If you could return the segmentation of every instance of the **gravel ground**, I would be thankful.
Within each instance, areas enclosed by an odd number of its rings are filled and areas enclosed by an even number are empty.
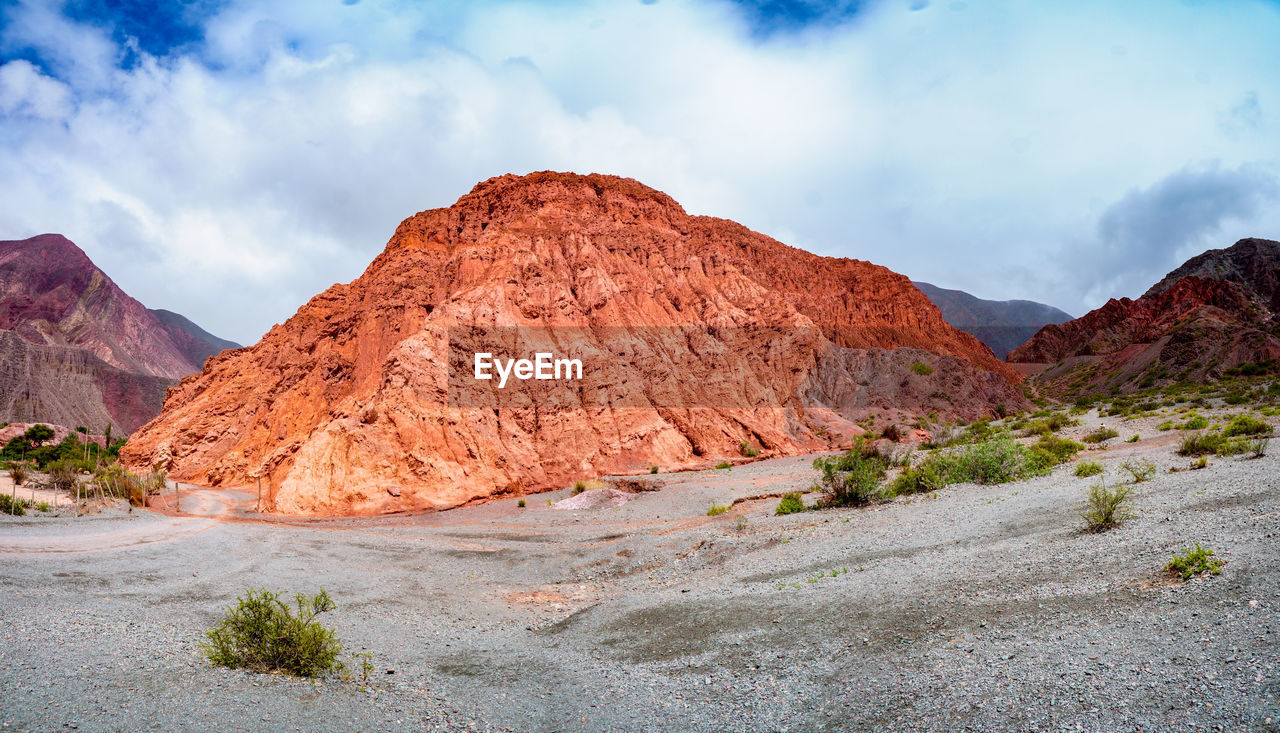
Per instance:
[[[426,516],[373,520],[253,522],[250,495],[212,491],[183,494],[183,508],[205,517],[107,511],[91,517],[0,517],[0,721],[7,730],[905,730],[1280,730],[1280,457],[1214,459],[1206,470],[1166,473],[1189,462],[1173,454],[1177,433],[1158,433],[1153,418],[1125,423],[1092,417],[1064,434],[1078,436],[1102,422],[1144,440],[1088,452],[1118,482],[1122,461],[1149,457],[1160,473],[1135,488],[1136,519],[1105,535],[1082,534],[1076,509],[1089,483],[1064,466],[1043,478],[997,486],[956,485],[913,501],[774,517],[777,498],[739,502],[727,515],[705,517],[710,503],[807,487],[814,479],[809,457],[774,459],[725,470],[658,476],[666,485],[618,507],[571,511],[546,506],[569,491],[527,497],[528,509],[508,500]],[[298,593],[327,589],[339,607],[326,617],[352,652],[369,651],[378,669],[370,682],[306,681],[213,668],[201,658],[197,643],[239,594],[253,586]],[[1220,575],[1176,584],[1159,572],[1172,552],[1199,540],[1227,561]]]

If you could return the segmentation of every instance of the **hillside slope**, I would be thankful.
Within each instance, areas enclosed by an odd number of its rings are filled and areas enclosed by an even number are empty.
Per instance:
[[[997,301],[981,299],[961,290],[941,288],[926,282],[913,281],[914,285],[924,293],[940,310],[945,320],[951,325],[972,335],[991,349],[997,358],[1004,359],[1009,351],[1024,343],[1043,326],[1072,320],[1072,316],[1058,308],[1034,301],[1020,300]]]

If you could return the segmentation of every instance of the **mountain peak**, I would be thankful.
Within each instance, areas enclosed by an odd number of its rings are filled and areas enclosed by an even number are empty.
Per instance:
[[[409,216],[359,279],[323,292],[253,346],[220,354],[170,392],[161,415],[134,435],[122,456],[133,466],[171,457],[171,476],[208,485],[235,486],[261,475],[269,506],[289,513],[363,514],[451,506],[503,492],[523,493],[590,475],[708,464],[739,454],[743,442],[783,455],[827,448],[828,437],[861,433],[857,419],[908,420],[907,413],[973,418],[1027,403],[1014,384],[1019,376],[974,338],[947,325],[938,310],[905,277],[867,262],[817,257],[723,219],[690,216],[666,194],[623,177],[545,172],[486,180],[449,207]],[[525,382],[504,387],[470,378],[472,357],[518,358],[549,350],[582,357],[581,382],[565,385]]]
[[[0,330],[10,335],[3,341],[6,358],[15,366],[0,385],[0,418],[95,423],[111,419],[119,428],[132,429],[159,410],[161,395],[171,382],[198,370],[205,357],[224,347],[220,340],[190,331],[181,321],[162,319],[120,289],[78,246],[62,235],[50,233],[21,240],[0,241]]]
[[[1185,277],[1194,276],[1205,279],[1231,281],[1241,284],[1274,309],[1280,311],[1280,242],[1261,238],[1244,238],[1227,248],[1211,249],[1190,259],[1169,273],[1146,292],[1144,298],[1154,297],[1171,288],[1176,282]]]

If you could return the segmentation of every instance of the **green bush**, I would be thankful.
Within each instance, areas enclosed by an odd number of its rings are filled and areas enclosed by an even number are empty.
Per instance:
[[[1132,477],[1132,482],[1136,484],[1147,481],[1156,472],[1156,465],[1151,461],[1147,459],[1128,461],[1120,464],[1119,468],[1129,473]]]
[[[1208,460],[1206,456],[1201,456],[1188,465],[1189,470],[1197,470],[1206,468],[1208,465]]]
[[[1179,430],[1201,430],[1208,427],[1209,423],[1207,419],[1200,415],[1192,415],[1185,421],[1175,426]]]
[[[802,500],[800,493],[796,492],[784,494],[776,510],[776,515],[786,515],[805,511],[805,506]]]
[[[1218,433],[1208,432],[1206,433],[1195,433],[1184,437],[1176,452],[1180,455],[1187,456],[1196,456],[1216,453],[1226,440]]]
[[[1044,451],[1052,456],[1055,464],[1064,463],[1071,460],[1077,452],[1084,449],[1085,445],[1054,435],[1046,435],[1029,447],[1034,451]]]
[[[819,503],[823,506],[855,506],[869,503],[880,498],[879,484],[886,474],[888,459],[876,452],[867,450],[868,446],[864,444],[840,456],[814,459],[813,467],[820,472],[819,487],[823,494]]]
[[[1131,443],[1135,443],[1140,441],[1140,435],[1134,434],[1124,442]]]
[[[1179,575],[1183,581],[1205,572],[1214,575],[1220,574],[1223,561],[1215,557],[1212,549],[1204,548],[1197,542],[1194,549],[1184,547],[1181,554],[1175,553],[1170,561],[1165,567],[1166,571]]]
[[[1128,499],[1131,488],[1124,484],[1113,489],[1109,489],[1102,483],[1094,483],[1090,488],[1086,498],[1085,504],[1080,513],[1088,531],[1097,533],[1110,529],[1120,524],[1134,515]]]
[[[72,462],[64,460],[52,463],[48,468],[50,479],[50,488],[61,491],[65,491],[69,494],[74,494],[78,482],[77,478],[78,472],[76,465]]]
[[[1173,429],[1173,420],[1167,420],[1162,422],[1157,426],[1157,430],[1163,432]]]
[[[911,366],[911,371],[920,376],[927,376],[932,374],[934,370],[931,366],[920,361],[916,361]]]
[[[895,496],[930,492],[943,488],[947,483],[945,472],[940,461],[934,457],[930,457],[921,463],[918,467],[914,467],[909,464],[903,467],[902,471],[889,485],[888,494]]]
[[[940,458],[940,463],[944,468],[948,483],[972,482],[985,485],[1004,483],[1046,473],[1053,466],[1045,451],[1032,451],[1006,435],[972,445]]]
[[[518,500],[517,504],[518,508],[525,508],[526,506],[526,499],[522,498]]]
[[[659,471],[659,467],[655,465],[650,467],[650,469],[649,473],[652,474],[657,474]]]
[[[1090,461],[1085,461],[1076,466],[1075,473],[1076,477],[1088,477],[1100,474],[1105,470],[1098,462]]]
[[[34,446],[39,446],[54,437],[55,433],[53,429],[43,424],[35,424],[22,435]]]
[[[739,447],[739,451],[742,456],[749,458],[753,458],[759,456],[759,451],[746,441],[742,441]]]
[[[323,588],[315,597],[298,594],[295,598],[297,609],[296,616],[287,604],[280,600],[280,594],[264,590],[249,590],[227,614],[218,626],[207,633],[208,641],[200,645],[209,662],[219,666],[248,669],[259,672],[281,672],[303,677],[313,677],[340,666],[341,645],[335,634],[315,620],[320,614],[334,609],[335,605]]]
[[[1222,432],[1224,436],[1231,437],[1235,436],[1269,434],[1271,430],[1270,426],[1266,421],[1244,414],[1233,417]]]
[[[25,508],[29,505],[28,501],[21,498],[14,498],[11,494],[5,493],[0,493],[0,513],[16,516],[25,516]]]
[[[154,486],[139,476],[130,472],[119,463],[101,464],[91,480],[94,491],[109,497],[126,498],[132,506],[145,506],[147,495],[157,493]],[[82,486],[78,498],[88,493]]]
[[[1119,433],[1115,430],[1102,425],[1082,438],[1085,442],[1091,444],[1097,444],[1112,438],[1118,437]]]
[[[1024,437],[1032,437],[1038,435],[1044,436],[1058,431],[1065,427],[1076,425],[1080,422],[1057,413],[1042,419],[1032,421],[1022,428]]]
[[[729,506],[725,505],[721,505],[713,501],[711,506],[706,513],[707,516],[717,516],[725,513],[729,510]]]
[[[1180,455],[1189,456],[1196,456],[1214,454],[1221,456],[1228,456],[1246,453],[1252,453],[1256,456],[1264,455],[1268,439],[1264,437],[1252,439],[1241,437],[1229,438],[1218,432],[1195,433],[1185,437],[1176,452]]]
[[[715,466],[716,469],[731,469],[731,464],[726,461],[722,461]]]

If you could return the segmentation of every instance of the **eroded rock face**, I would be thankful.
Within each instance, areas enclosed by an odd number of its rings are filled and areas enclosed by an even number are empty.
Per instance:
[[[707,465],[738,452],[742,442],[783,454],[818,449],[859,431],[854,419],[931,411],[967,417],[1024,404],[1013,372],[973,338],[945,324],[936,308],[903,277],[867,262],[823,258],[791,248],[726,220],[689,216],[669,197],[634,181],[609,176],[542,173],[490,179],[449,207],[410,216],[360,279],[327,289],[252,347],[220,354],[170,392],[161,415],[132,436],[123,456],[128,463],[147,466],[162,450],[172,456],[171,476],[212,486],[251,484],[260,473],[273,510],[291,513],[356,514],[450,506],[502,492],[524,493],[595,475]],[[572,383],[519,382],[502,389],[470,379],[468,358],[496,340],[517,357],[544,347],[584,355],[585,378]]]
[[[131,431],[157,414],[166,389],[181,377],[199,370],[208,354],[235,345],[207,334],[182,316],[164,311],[151,311],[125,293],[74,244],[58,234],[46,234],[24,240],[0,242],[0,351],[5,357],[0,373],[0,419],[89,425],[100,431],[109,423],[122,432]]]
[[[1280,322],[1275,311],[1280,302],[1280,242],[1247,238],[1228,249],[1211,250],[1186,262],[1137,299],[1114,299],[1078,319],[1044,327],[1026,343],[1009,353],[1008,362],[1053,364],[1035,379],[1052,393],[1063,395],[1115,389],[1126,392],[1180,380],[1211,380],[1222,376],[1228,370],[1247,362],[1257,363],[1280,358]]]
[[[6,421],[39,422],[62,425],[85,425],[98,432],[110,425],[120,434],[135,429],[160,412],[166,390],[177,382],[167,378],[126,372],[111,366],[86,351],[72,347],[33,344],[11,331],[0,330],[0,414]]]

